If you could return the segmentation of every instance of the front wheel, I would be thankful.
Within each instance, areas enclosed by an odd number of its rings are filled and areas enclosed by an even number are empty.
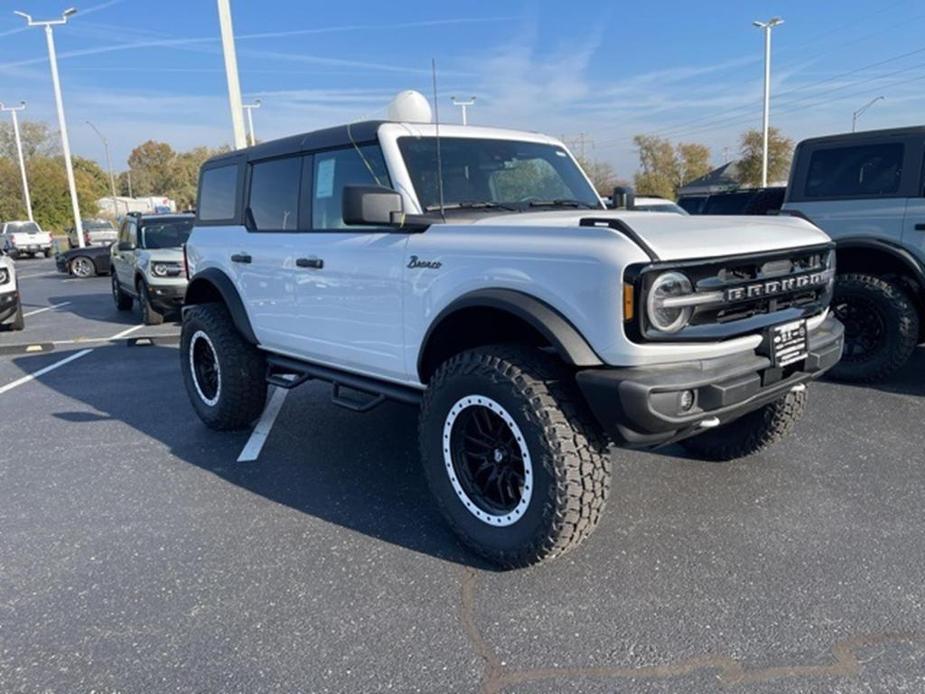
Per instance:
[[[111,276],[111,283],[113,299],[117,310],[122,311],[128,311],[132,309],[133,303],[133,298],[124,292],[121,287],[115,271],[112,271]]]
[[[147,285],[144,281],[140,281],[138,285],[138,293],[142,316],[144,324],[149,326],[160,325],[164,323],[164,314],[156,310],[152,304],[149,290]]]
[[[21,304],[19,304],[13,321],[11,327],[13,331],[20,331],[24,330],[25,326],[24,316]]]
[[[258,349],[246,341],[237,330],[227,309],[222,304],[202,304],[187,308],[183,320],[180,345],[181,368],[186,390],[196,412],[205,424],[214,430],[238,430],[246,427],[258,417],[264,409],[267,392],[265,359]]]
[[[421,454],[427,481],[447,521],[464,543],[489,560],[506,567],[520,567],[551,559],[578,545],[598,525],[609,491],[611,470],[606,441],[583,404],[569,374],[557,360],[538,351],[517,346],[500,345],[465,351],[439,366],[423,398],[419,430]]]
[[[807,391],[804,387],[789,392],[775,401],[728,423],[681,441],[682,446],[699,458],[717,461],[727,461],[755,454],[777,443],[788,435],[805,410]]]

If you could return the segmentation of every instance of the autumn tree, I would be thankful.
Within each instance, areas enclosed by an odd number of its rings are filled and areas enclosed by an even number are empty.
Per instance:
[[[611,196],[614,187],[621,184],[612,166],[608,163],[602,161],[589,159],[578,155],[576,159],[591,181],[598,194],[602,196]]]
[[[750,187],[759,187],[762,183],[763,135],[760,130],[749,130],[742,134],[740,142],[740,159],[738,163],[738,174],[739,182]],[[794,147],[793,140],[782,135],[777,128],[771,127],[769,131],[768,144],[768,182],[784,181],[788,178]]]
[[[55,135],[44,122],[30,121],[22,121],[19,123],[20,135],[24,158],[29,159],[35,156],[53,156],[61,153]],[[1,122],[0,127],[0,157],[8,158],[14,161],[18,161],[14,129],[11,122]]]
[[[148,141],[135,148],[130,155],[128,161],[132,179],[132,192],[137,197],[161,195],[173,198],[181,209],[190,207],[195,203],[199,171],[202,164],[209,158],[223,152],[228,151],[227,147],[216,149],[205,147],[198,147],[186,152],[178,153],[167,143]],[[128,194],[128,183],[126,174],[119,174],[119,187],[122,194]]]
[[[680,143],[674,146],[669,140],[655,136],[637,135],[634,139],[640,158],[640,170],[635,176],[634,183],[637,194],[652,195],[673,199],[677,197],[678,191],[684,184],[707,173],[711,169],[709,149],[704,145],[692,143]]]

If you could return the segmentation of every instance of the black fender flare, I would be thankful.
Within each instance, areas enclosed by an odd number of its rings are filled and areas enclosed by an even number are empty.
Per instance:
[[[251,325],[242,300],[232,280],[222,271],[216,268],[207,268],[192,277],[187,288],[183,307],[209,302],[199,299],[201,295],[213,296],[213,291],[202,291],[211,288],[218,293],[229,312],[236,328],[249,344],[257,345],[258,341]]]
[[[836,240],[836,256],[840,249],[873,249],[887,254],[893,257],[907,270],[919,286],[920,290],[925,292],[925,269],[920,261],[906,249],[900,246],[881,239],[862,237],[848,237]]]
[[[417,369],[420,375],[424,369],[424,357],[433,334],[444,321],[458,311],[469,308],[490,308],[505,311],[529,324],[544,337],[566,363],[573,366],[591,367],[604,365],[602,361],[580,333],[563,315],[543,301],[519,291],[508,289],[483,289],[468,293],[458,298],[445,307],[430,324],[425,334],[418,352]]]

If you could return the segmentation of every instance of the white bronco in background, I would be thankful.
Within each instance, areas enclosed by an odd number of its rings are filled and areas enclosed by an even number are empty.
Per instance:
[[[828,312],[834,273],[832,244],[821,230],[800,218],[708,217],[609,211],[563,144],[544,135],[487,128],[440,126],[416,123],[383,121],[359,123],[282,139],[213,158],[201,170],[197,221],[186,248],[190,280],[184,311],[180,356],[187,390],[197,413],[213,429],[238,429],[250,425],[264,410],[268,384],[288,389],[310,379],[332,382],[334,403],[362,412],[387,399],[420,405],[420,449],[428,482],[448,522],[471,547],[502,566],[522,566],[555,556],[579,543],[598,524],[611,482],[607,441],[631,447],[653,447],[679,441],[697,456],[723,460],[754,453],[784,436],[804,409],[806,384],[833,366],[841,356],[843,328]]]

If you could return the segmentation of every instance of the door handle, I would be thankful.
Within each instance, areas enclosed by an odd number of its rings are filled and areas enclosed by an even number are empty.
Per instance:
[[[248,264],[252,262],[252,258],[251,255],[244,253],[239,254],[233,254],[231,257],[231,261],[237,263],[241,263]]]
[[[300,258],[296,259],[296,265],[301,268],[320,269],[324,267],[324,260],[316,257],[310,257],[308,258]]]
[[[919,223],[914,225],[914,227],[916,231],[925,231],[925,223]]]

